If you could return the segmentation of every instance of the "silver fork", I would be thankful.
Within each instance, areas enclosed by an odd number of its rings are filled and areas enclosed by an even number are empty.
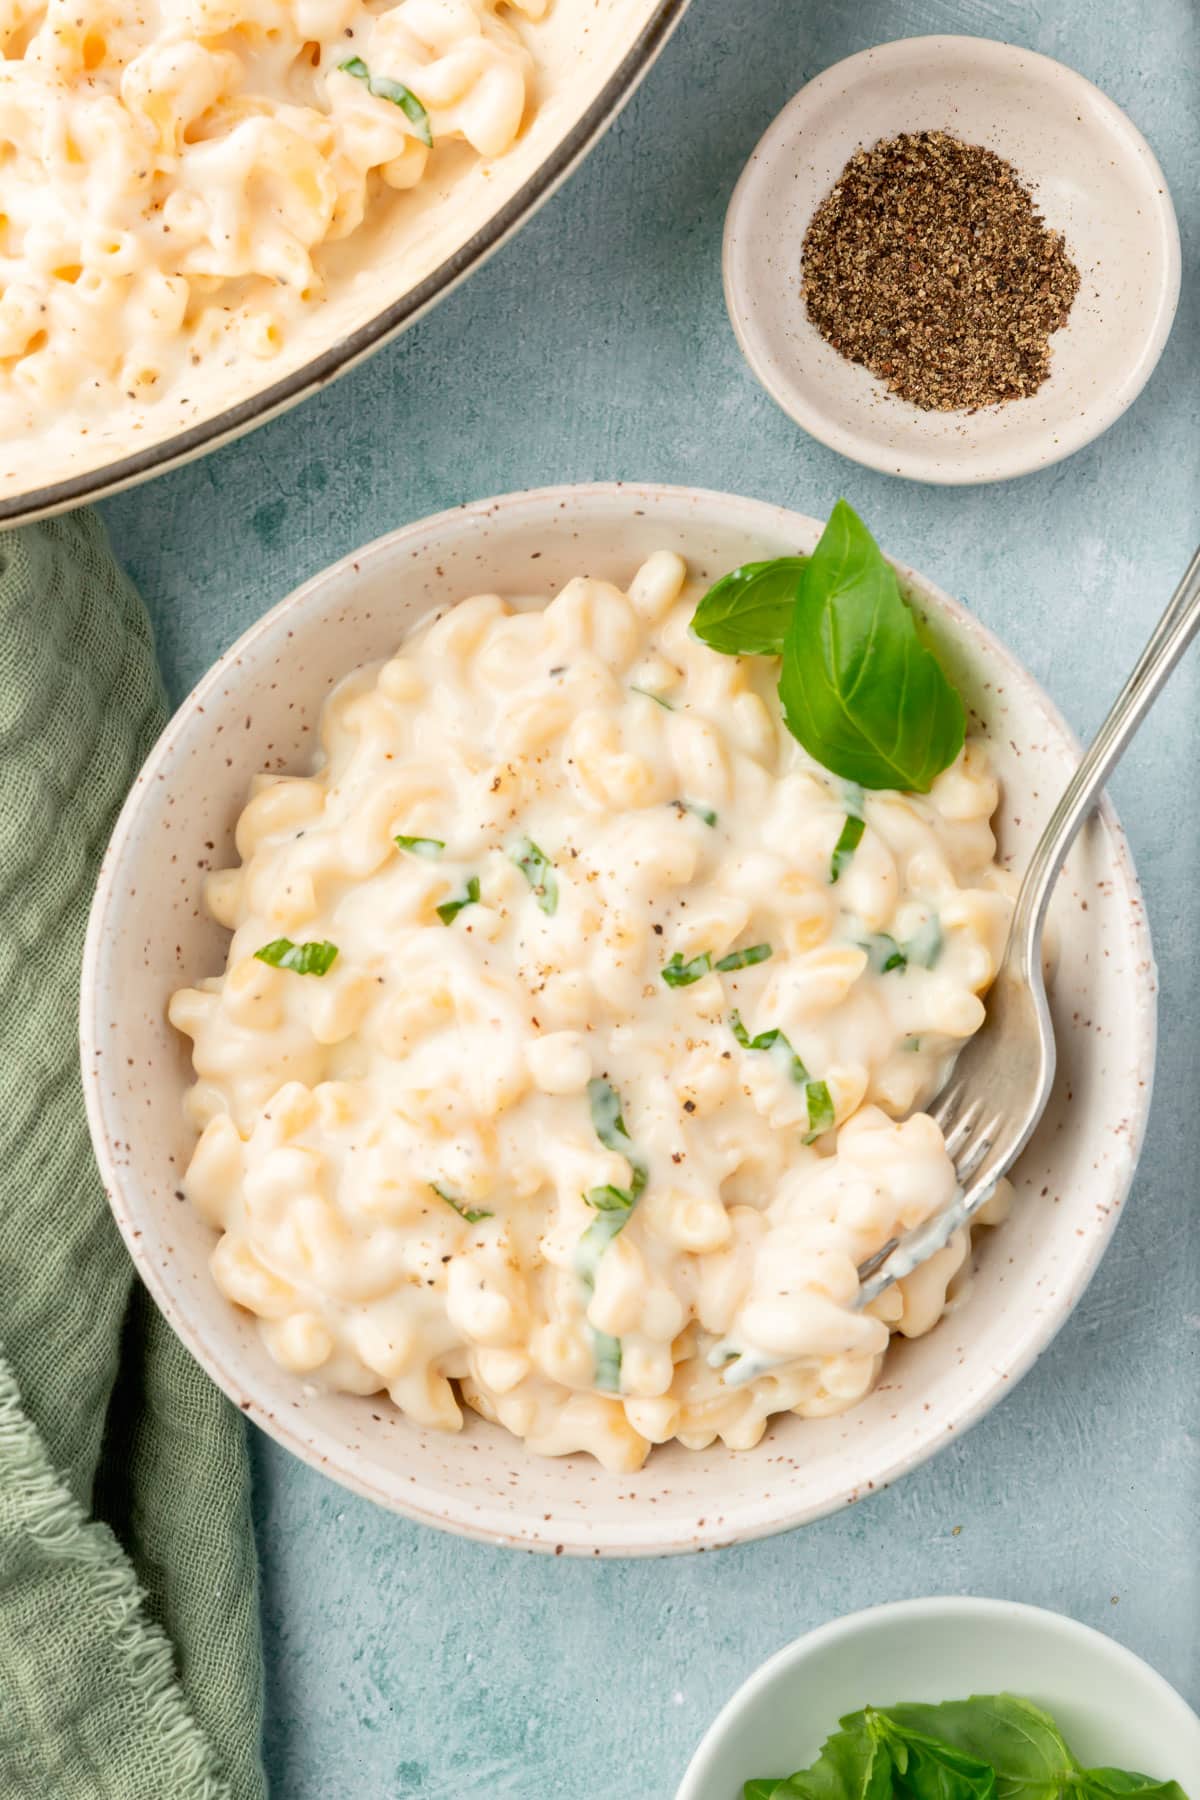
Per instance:
[[[1056,1049],[1042,971],[1042,935],[1050,898],[1061,867],[1081,826],[1099,798],[1106,781],[1200,625],[1200,553],[1198,549],[1130,677],[1060,799],[1034,851],[1017,897],[1004,955],[987,999],[987,1017],[979,1032],[965,1045],[945,1086],[928,1110],[943,1132],[959,1180],[954,1202],[918,1227],[890,1241],[860,1266],[860,1308],[942,1248],[956,1229],[976,1213],[1029,1140],[1048,1101],[1055,1073]]]

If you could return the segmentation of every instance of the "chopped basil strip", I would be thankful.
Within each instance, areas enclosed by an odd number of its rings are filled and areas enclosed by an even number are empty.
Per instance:
[[[436,909],[438,916],[447,927],[465,907],[478,903],[480,899],[480,885],[478,876],[471,876],[467,881],[465,894],[461,897],[439,904]]]
[[[715,828],[718,822],[718,815],[716,811],[700,803],[682,799],[677,799],[671,803],[676,807],[692,814],[702,820],[707,826]]]
[[[427,109],[412,91],[403,84],[391,78],[372,76],[366,63],[360,57],[351,57],[338,65],[340,70],[363,82],[372,96],[391,102],[401,109],[412,125],[416,136],[426,146],[432,148],[433,142],[431,122]]]
[[[470,1209],[436,1182],[430,1182],[429,1185],[435,1193],[459,1215],[467,1224],[475,1224],[494,1216],[492,1212],[485,1210]]]
[[[338,955],[338,947],[326,940],[314,941],[296,944],[285,936],[267,944],[254,953],[256,958],[272,966],[305,975],[325,976]]]
[[[598,1331],[593,1328],[591,1332],[595,1358],[595,1386],[604,1392],[620,1393],[622,1352],[620,1339]]]
[[[632,1170],[630,1190],[624,1190],[613,1186],[591,1189],[585,1197],[590,1204],[604,1211],[616,1210],[622,1204],[630,1211],[644,1189],[647,1181],[647,1171],[633,1153],[633,1146],[622,1116],[620,1098],[612,1084],[600,1076],[588,1082],[588,1095],[592,1121],[596,1134],[604,1146],[626,1157]],[[610,1200],[599,1199],[595,1196],[613,1196]]]
[[[618,1235],[628,1221],[632,1207],[601,1212],[590,1224],[580,1240],[577,1252],[577,1263],[589,1297],[594,1287],[594,1271],[595,1265],[612,1240]]]
[[[611,1194],[629,1200],[629,1205],[605,1203],[579,1241],[575,1251],[574,1264],[582,1286],[589,1299],[594,1292],[596,1267],[607,1248],[627,1223],[633,1209],[633,1197],[617,1189],[592,1189],[585,1197],[591,1205],[601,1205],[596,1196]],[[594,1385],[604,1392],[620,1392],[621,1349],[620,1340],[589,1326],[595,1361]]]
[[[846,813],[853,818],[864,818],[865,795],[863,787],[855,782],[847,781],[843,783],[844,793],[844,805]]]
[[[770,958],[773,953],[773,947],[769,944],[763,943],[730,953],[716,962],[714,966],[717,971],[724,973],[756,965]]]
[[[827,1085],[824,1081],[810,1081],[806,1088],[806,1100],[809,1117],[809,1131],[805,1141],[810,1141],[834,1125],[836,1116],[833,1103]]]
[[[706,951],[685,962],[681,952],[676,952],[660,972],[663,980],[669,987],[678,988],[693,984],[709,972],[727,973],[759,964],[773,955],[773,946],[764,943],[733,951],[714,962],[711,952]]]
[[[511,859],[525,876],[542,911],[549,916],[555,913],[558,900],[558,886],[553,864],[530,838],[526,837],[510,852]]]
[[[736,1343],[727,1339],[716,1343],[708,1352],[705,1360],[710,1368],[722,1371],[724,1375],[723,1385],[732,1388],[741,1387],[777,1365],[777,1359],[757,1350],[749,1351]],[[838,1795],[836,1800],[845,1800],[844,1796]],[[810,1800],[806,1793],[803,1800]]]
[[[932,915],[913,935],[906,947],[908,961],[917,966],[929,969],[935,966],[943,947],[943,938],[938,917]]]
[[[883,974],[896,970],[904,971],[909,963],[906,949],[887,933],[866,934],[857,945],[868,954],[870,968],[874,973]]]
[[[631,1141],[622,1117],[620,1097],[611,1083],[601,1077],[593,1077],[588,1084],[588,1095],[593,1128],[605,1147],[625,1153],[625,1148]]]
[[[730,1024],[735,1038],[741,1047],[748,1050],[773,1052],[786,1067],[790,1078],[798,1084],[806,1083],[809,1078],[807,1069],[802,1060],[793,1049],[786,1035],[778,1029],[772,1029],[751,1038],[739,1014],[736,1010],[731,1013]]]
[[[850,815],[845,820],[831,858],[829,879],[831,884],[836,884],[861,840],[865,829],[863,818]]]
[[[644,1185],[644,1172],[636,1168],[634,1183],[628,1190],[609,1185],[590,1189],[582,1197],[598,1213],[581,1238],[576,1254],[576,1265],[583,1278],[589,1295],[593,1291],[595,1265],[613,1239],[622,1231],[631,1216]]]
[[[648,698],[665,710],[671,711],[675,710],[673,703],[660,694],[635,684],[631,684],[631,690]]]
[[[835,1122],[835,1110],[825,1081],[812,1080],[802,1059],[794,1050],[786,1035],[776,1028],[751,1037],[736,1009],[730,1016],[731,1031],[741,1048],[754,1051],[765,1051],[774,1055],[794,1083],[805,1086],[809,1128],[805,1141],[810,1142]]]
[[[588,1190],[584,1197],[587,1203],[598,1211],[606,1213],[628,1213],[632,1211],[635,1199],[633,1192],[610,1184],[606,1184]]]
[[[902,1051],[912,1053],[919,1052],[921,1048],[921,1040],[919,1036],[910,1036],[903,1041],[900,1047]]]
[[[426,858],[437,858],[446,847],[444,841],[426,837],[398,835],[393,840],[401,850]]]
[[[596,1215],[578,1241],[573,1257],[573,1264],[585,1294],[589,1300],[594,1291],[597,1266],[612,1239],[621,1231],[629,1215],[622,1212],[607,1212]]]
[[[587,1085],[592,1124],[602,1145],[626,1157],[632,1173],[628,1190],[610,1183],[590,1189],[583,1197],[597,1214],[577,1244],[574,1259],[575,1269],[589,1299],[594,1291],[596,1268],[601,1256],[627,1223],[647,1182],[647,1170],[633,1153],[633,1147],[623,1119],[620,1097],[613,1085],[602,1077],[593,1077]],[[595,1356],[594,1385],[603,1392],[620,1392],[621,1340],[589,1327]]]
[[[943,947],[943,939],[937,916],[931,916],[917,930],[909,940],[901,944],[887,933],[867,933],[857,940],[860,947],[868,954],[871,969],[878,974],[905,970],[910,966],[929,969],[935,965]]]
[[[763,1048],[767,1046],[751,1038],[738,1011],[734,1009],[730,1016],[730,1025],[734,1036],[740,1047],[747,1049]],[[765,1037],[772,1034],[761,1034]]]
[[[681,953],[676,952],[660,972],[664,983],[673,988],[684,987],[698,981],[713,968],[711,953],[705,951],[689,961],[684,960]]]

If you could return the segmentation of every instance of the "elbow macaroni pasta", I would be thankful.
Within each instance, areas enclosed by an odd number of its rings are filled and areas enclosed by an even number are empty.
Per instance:
[[[111,0],[0,0],[0,423],[36,430],[58,406],[153,401],[189,363],[275,355],[299,311],[321,300],[323,246],[355,232],[383,190],[412,188],[445,142],[462,140],[483,158],[503,154],[522,126],[533,62],[511,18],[539,19],[548,0],[404,0],[383,9],[364,0],[159,0],[145,7],[115,6]],[[421,104],[406,111],[380,85],[400,83]],[[343,68],[356,62],[371,84]]]
[[[891,1335],[930,1331],[968,1279],[969,1232],[863,1312],[856,1309],[858,1263],[950,1198],[955,1174],[935,1123],[921,1111],[982,1014],[1012,905],[988,823],[998,798],[984,745],[972,741],[926,796],[860,792],[815,765],[783,728],[768,664],[719,657],[687,632],[693,605],[681,559],[664,551],[640,568],[627,594],[600,580],[574,579],[541,610],[516,610],[494,595],[467,600],[418,627],[392,661],[348,677],[326,702],[314,774],[260,778],[236,828],[240,866],[209,878],[208,907],[233,932],[226,971],[172,997],[170,1017],[192,1040],[196,1082],[187,1104],[200,1135],[185,1181],[189,1199],[220,1234],[211,1265],[222,1292],[258,1317],[270,1353],[287,1368],[357,1394],[384,1391],[417,1424],[458,1430],[464,1402],[548,1455],[587,1450],[614,1471],[638,1467],[653,1444],[753,1446],[774,1412],[821,1416],[850,1407],[874,1385]],[[327,973],[303,974],[255,954],[279,938],[338,947]],[[863,820],[862,836],[833,879],[834,853],[848,816]]]

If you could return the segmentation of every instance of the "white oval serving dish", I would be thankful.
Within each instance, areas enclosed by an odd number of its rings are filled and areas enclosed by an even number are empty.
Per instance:
[[[179,1106],[190,1075],[187,1047],[165,1021],[169,993],[224,965],[226,934],[200,913],[201,871],[233,862],[232,828],[255,771],[307,767],[319,708],[334,681],[358,664],[390,654],[411,622],[437,602],[482,591],[548,594],[579,571],[627,582],[639,561],[657,547],[678,548],[702,581],[753,558],[811,548],[821,529],[817,522],[758,501],[682,488],[617,484],[549,489],[478,502],[402,528],[318,575],[258,622],[211,670],[169,724],[131,790],[103,866],[88,931],[81,996],[84,1085],[96,1153],[117,1220],[147,1286],[193,1354],[247,1413],[295,1453],[362,1494],[420,1520],[493,1542],[583,1554],[651,1554],[722,1545],[800,1524],[885,1484],[930,1455],[997,1401],[1048,1343],[1084,1289],[1114,1226],[1130,1181],[1148,1111],[1155,1042],[1155,976],[1142,904],[1122,831],[1107,807],[1084,831],[1060,888],[1062,957],[1053,1000],[1060,1052],[1058,1084],[1042,1126],[1018,1167],[1015,1216],[987,1241],[970,1299],[927,1338],[896,1345],[876,1393],[845,1416],[817,1421],[781,1418],[755,1451],[657,1449],[639,1475],[608,1475],[588,1458],[538,1459],[505,1433],[473,1417],[460,1437],[410,1426],[385,1401],[332,1395],[304,1385],[270,1361],[252,1321],[220,1296],[206,1266],[214,1234],[176,1193],[193,1144]],[[907,571],[910,592],[991,743],[1004,791],[1000,820],[1001,859],[1020,866],[1078,754],[1072,735],[1034,681],[968,612]]]
[[[1192,1796],[1200,1792],[1200,1719],[1174,1689],[1144,1661],[1099,1631],[1054,1612],[1008,1601],[956,1596],[903,1601],[879,1606],[832,1621],[778,1652],[738,1689],[706,1733],[678,1790],[675,1800],[741,1800],[743,1783],[751,1777],[789,1774],[811,1763],[840,1718],[868,1704],[930,1703],[1004,1691],[1032,1700],[1051,1713],[1073,1753],[1089,1767],[1118,1767],[1176,1781]]]
[[[964,36],[908,38],[867,49],[830,67],[801,89],[770,125],[746,164],[727,212],[723,256],[726,303],[742,350],[763,387],[810,435],[849,458],[883,472],[936,484],[978,483],[1018,476],[1057,462],[1105,431],[1135,399],[1153,371],[1171,328],[1180,286],[1180,241],[1174,210],[1159,163],[1133,122],[1091,82],[1051,58],[1003,42]],[[808,222],[854,152],[896,134],[938,129],[984,146],[1014,164],[1050,227],[1061,232],[1083,279],[1066,327],[1051,337],[1051,376],[1033,396],[972,414],[925,412],[887,392],[883,382],[836,352],[809,322],[801,292],[801,247]]]

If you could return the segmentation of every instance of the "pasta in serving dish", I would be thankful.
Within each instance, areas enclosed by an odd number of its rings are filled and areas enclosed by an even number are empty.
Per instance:
[[[982,744],[972,741],[926,796],[863,792],[820,769],[788,734],[762,667],[716,655],[693,637],[684,563],[663,551],[643,565],[628,590],[581,577],[539,610],[480,595],[421,625],[394,659],[348,677],[325,706],[322,763],[310,777],[263,776],[237,827],[240,867],[209,877],[209,908],[234,933],[226,971],[173,996],[170,1018],[194,1040],[189,1113],[201,1134],[184,1185],[192,1202],[220,1232],[212,1271],[225,1294],[258,1315],[269,1350],[285,1367],[354,1393],[386,1392],[418,1424],[458,1427],[461,1399],[549,1455],[587,1449],[613,1470],[638,1467],[652,1443],[753,1445],[773,1412],[821,1415],[848,1407],[874,1384],[891,1332],[928,1332],[966,1274],[967,1233],[864,1312],[855,1311],[858,1262],[947,1199],[954,1174],[935,1124],[921,1112],[959,1044],[976,1029],[1009,922],[1011,883],[994,862],[995,785]]]
[[[486,159],[507,151],[522,126],[534,65],[515,20],[541,18],[548,0],[404,0],[383,9],[364,0],[175,0],[124,9],[96,0],[0,0],[0,427],[14,434],[42,429],[60,408],[152,402],[193,366],[275,356],[298,317],[322,300],[324,249],[360,228],[377,189],[407,189],[420,182],[438,145],[462,141]]]

